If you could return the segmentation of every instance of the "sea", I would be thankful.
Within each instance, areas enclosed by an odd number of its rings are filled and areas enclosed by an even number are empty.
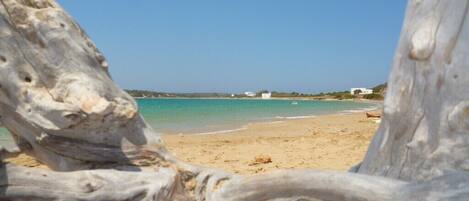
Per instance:
[[[258,99],[195,99],[166,98],[162,99],[137,99],[140,112],[148,123],[159,133],[172,134],[205,134],[222,133],[240,129],[244,129],[247,124],[254,122],[258,122],[281,121],[290,119],[309,118],[324,114],[347,113],[375,109],[380,106],[376,103],[370,103],[350,101],[314,100]],[[12,141],[6,129],[0,127],[0,144],[10,144]]]

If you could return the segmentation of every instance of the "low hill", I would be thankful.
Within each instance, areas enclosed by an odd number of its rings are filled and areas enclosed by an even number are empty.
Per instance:
[[[340,100],[345,99],[352,99],[359,98],[376,100],[380,100],[384,99],[385,91],[386,93],[387,83],[383,83],[373,87],[373,94],[361,95],[351,95],[349,90],[345,91],[323,92],[315,94],[302,93],[294,92],[282,92],[272,91],[270,95],[274,98],[300,98],[323,99],[336,99]],[[174,97],[185,98],[246,98],[245,94],[214,93],[182,93],[160,92],[153,91],[147,90],[124,90],[129,94],[134,97],[141,98],[170,98]],[[269,92],[266,90],[262,90],[257,92],[255,97],[261,97],[261,93]]]
[[[139,97],[160,98],[180,97],[183,98],[207,98],[205,97],[215,98],[219,97],[220,98],[231,97],[231,94],[223,93],[176,93],[162,92],[158,92],[146,90],[124,90],[129,94],[134,97]]]

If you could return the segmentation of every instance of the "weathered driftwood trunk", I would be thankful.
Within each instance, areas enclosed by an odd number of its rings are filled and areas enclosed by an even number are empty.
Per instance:
[[[322,172],[308,170],[279,171],[249,177],[234,175],[218,170],[199,167],[178,161],[164,147],[158,135],[151,130],[138,113],[137,106],[133,99],[115,85],[109,76],[107,62],[84,32],[59,5],[52,0],[0,0],[0,124],[4,125],[14,137],[20,149],[46,164],[55,171],[33,169],[6,164],[0,166],[0,200],[213,200],[378,200],[465,200],[469,195],[469,175],[466,171],[469,167],[468,133],[469,129],[469,73],[468,66],[469,40],[468,1],[415,0],[409,2],[405,21],[390,80],[388,93],[385,101],[383,121],[362,164],[352,169],[354,173]]]
[[[426,180],[442,175],[447,171],[469,171],[469,40],[468,1],[464,0],[451,1],[429,0],[423,1],[410,1],[399,44],[395,57],[384,108],[384,117],[379,129],[358,172],[366,174],[389,177],[407,181]]]

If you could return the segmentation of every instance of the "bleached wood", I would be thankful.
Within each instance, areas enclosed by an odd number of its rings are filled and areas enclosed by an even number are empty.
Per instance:
[[[122,146],[159,145],[160,139],[143,120],[138,113],[136,103],[130,96],[115,85],[109,76],[106,62],[103,56],[96,48],[83,31],[68,15],[60,6],[53,1],[37,0],[2,0],[0,10],[0,108],[1,120],[12,134],[20,141],[24,150],[50,166],[57,170],[66,170],[87,169],[94,160],[89,158],[85,161],[80,158],[83,153],[76,151],[67,156],[39,144],[47,136],[66,137],[69,141],[86,142],[117,148]],[[108,158],[117,162],[123,158]]]
[[[366,174],[389,177],[407,181],[424,181],[444,174],[448,171],[457,170],[465,171],[469,170],[469,56],[469,38],[468,1],[464,0],[453,1],[431,0],[416,1],[412,0],[409,4],[398,48],[394,60],[394,64],[391,74],[384,106],[384,117],[377,133],[358,172]]]
[[[231,200],[349,200],[353,201],[376,200],[465,200],[469,195],[468,152],[469,106],[469,56],[468,11],[468,1],[410,0],[387,91],[382,122],[362,164],[352,168],[350,173],[328,172],[309,170],[286,170],[251,176],[240,176],[213,169],[196,166],[179,161],[166,150],[158,135],[145,122],[138,112],[137,104],[130,96],[116,86],[109,75],[107,62],[76,22],[53,0],[0,0],[0,122],[11,132],[20,150],[35,157],[53,170],[19,167],[9,164],[0,165],[0,200],[110,200],[114,201],[135,200],[204,200],[208,201]],[[15,153],[2,149],[0,159]]]
[[[65,200],[69,201],[88,200],[104,200],[108,201],[137,200],[185,200],[186,195],[181,191],[182,187],[176,185],[176,174],[172,169],[162,168],[156,171],[145,171],[139,172],[110,170],[76,171],[67,173],[28,168],[9,166],[4,166],[0,175],[0,200]]]

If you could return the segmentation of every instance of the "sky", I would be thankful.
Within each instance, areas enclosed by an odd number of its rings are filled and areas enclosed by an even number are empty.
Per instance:
[[[120,87],[127,89],[140,89],[171,92],[218,92],[235,93],[265,89],[273,91],[293,91],[305,93],[346,90],[352,87],[372,87],[387,80],[403,21],[406,4],[405,0],[213,0],[187,1],[137,0],[127,1],[105,0],[59,0],[59,2],[81,26],[104,54],[108,60],[111,75]]]

